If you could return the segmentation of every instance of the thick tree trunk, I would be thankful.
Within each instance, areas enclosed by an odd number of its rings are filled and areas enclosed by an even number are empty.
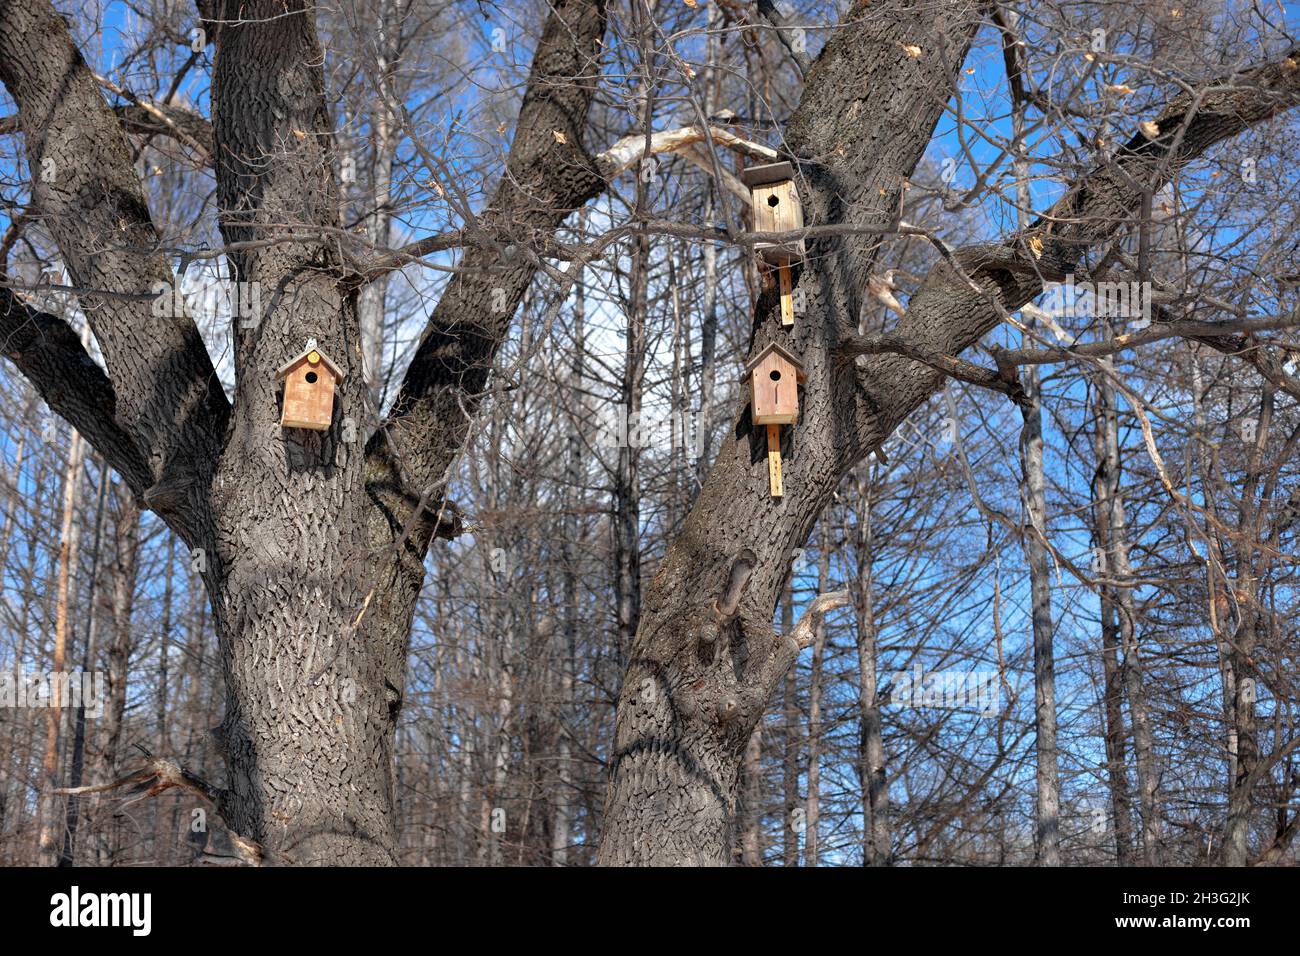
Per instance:
[[[357,291],[396,265],[349,256],[339,213],[332,125],[325,105],[322,55],[310,2],[200,0],[203,28],[215,43],[211,129],[220,223],[233,282],[260,285],[261,313],[235,316],[233,415],[192,318],[158,314],[157,287],[175,281],[150,217],[125,134],[48,0],[0,0],[0,77],[20,109],[35,200],[77,286],[107,293],[81,297],[109,374],[90,361],[65,324],[0,293],[7,354],[190,547],[212,602],[226,684],[226,713],[216,734],[230,771],[217,803],[226,823],[278,863],[394,863],[392,756],[413,609],[422,583],[424,553],[435,532],[450,533],[442,493],[519,302],[540,265],[535,251],[568,216],[606,183],[582,144],[605,23],[603,0],[558,0],[546,19],[513,134],[506,172],[482,215],[465,208],[467,248],[424,332],[387,426],[366,440],[368,397],[362,366]],[[326,433],[280,428],[277,371],[311,339],[345,371],[334,397],[334,422]]]
[[[838,315],[859,315],[858,296],[874,257],[874,241],[860,237],[851,241],[809,241],[807,262],[794,275],[809,307],[785,339],[804,363],[809,379],[798,423],[787,430],[786,496],[768,496],[763,431],[752,426],[747,407],[722,447],[699,497],[649,587],[616,718],[616,738],[599,861],[604,864],[721,865],[728,861],[737,780],[744,747],[797,650],[772,632],[771,616],[789,573],[790,556],[806,539],[845,470],[894,426],[882,421],[866,437],[858,434],[852,400],[855,370],[832,354]],[[818,160],[802,165],[800,184],[808,224],[888,221],[896,207],[903,178],[909,176],[928,142],[942,107],[934,89],[947,87],[958,69],[975,22],[971,7],[956,3],[938,17],[927,7],[924,41],[933,52],[913,59],[902,48],[917,38],[917,10],[901,3],[879,7],[841,26],[818,58],[787,136],[794,155]],[[751,554],[751,572],[734,613],[718,615],[713,609],[738,561]],[[779,329],[779,299],[770,288],[757,304],[755,346],[760,346]],[[849,136],[849,130],[870,118],[872,136]]]

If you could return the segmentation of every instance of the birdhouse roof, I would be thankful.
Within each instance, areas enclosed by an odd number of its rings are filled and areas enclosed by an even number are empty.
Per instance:
[[[742,182],[750,188],[782,181],[791,181],[794,177],[794,169],[792,164],[786,161],[758,165],[744,169],[741,173]]]
[[[802,382],[806,380],[806,375],[802,362],[785,348],[777,343],[770,343],[745,365],[743,378],[749,376],[758,365],[774,352],[781,358],[793,366],[797,374],[798,381]]]
[[[283,378],[295,367],[305,360],[310,353],[314,351],[319,355],[322,362],[329,368],[335,379],[340,381],[345,377],[345,373],[317,346],[313,340],[297,355],[289,360],[277,370],[277,378]]]

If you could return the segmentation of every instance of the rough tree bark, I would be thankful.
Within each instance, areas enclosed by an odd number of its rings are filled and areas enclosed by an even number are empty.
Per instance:
[[[805,264],[795,269],[794,282],[808,305],[789,332],[779,332],[779,299],[769,288],[755,308],[755,349],[776,338],[802,358],[809,380],[797,425],[787,430],[785,498],[768,497],[763,436],[744,409],[720,451],[698,498],[648,589],[617,713],[615,749],[599,859],[602,864],[725,864],[737,777],[744,746],[797,651],[790,638],[772,634],[771,615],[788,576],[791,553],[803,543],[845,469],[888,434],[878,426],[866,435],[857,423],[853,365],[835,352],[844,315],[856,316],[878,238],[811,240]],[[889,222],[944,105],[934,91],[949,89],[977,21],[973,4],[951,3],[936,20],[932,6],[900,2],[871,5],[855,3],[810,70],[803,99],[786,132],[790,152],[801,161],[799,187],[808,225]],[[752,556],[747,582],[733,610],[715,605],[745,553]],[[911,57],[904,45],[921,45],[922,56]]]
[[[772,633],[771,616],[789,570],[789,555],[803,542],[845,471],[879,444],[943,383],[943,369],[1010,391],[1005,373],[979,369],[954,357],[1055,281],[1076,270],[1083,252],[1110,234],[1138,208],[1143,190],[1157,187],[1210,146],[1297,102],[1300,84],[1294,60],[1283,60],[1237,73],[1174,99],[1153,119],[1156,135],[1136,134],[1107,160],[1071,186],[1050,212],[1005,242],[963,250],[934,267],[892,334],[868,337],[848,334],[874,253],[870,238],[813,237],[794,279],[809,305],[790,332],[779,331],[776,296],[767,290],[756,307],[754,349],[777,337],[803,361],[809,377],[799,420],[787,442],[786,495],[768,498],[762,471],[761,440],[743,409],[678,537],[672,542],[648,591],[620,700],[599,862],[604,864],[721,865],[727,861],[736,780],[743,747],[799,646]],[[975,5],[946,4],[937,18],[931,5],[856,2],[807,73],[804,96],[786,131],[789,151],[800,164],[799,182],[807,225],[890,226],[903,183],[925,148],[977,21]],[[739,569],[744,580],[738,600],[727,583]],[[875,356],[860,366],[846,360],[858,354]]]
[[[172,283],[119,120],[72,41],[66,23],[46,0],[0,0],[0,79],[18,104],[36,209],[60,250],[104,357],[107,375],[87,355],[65,323],[0,290],[0,330],[6,333],[5,354],[193,550],[213,607],[226,682],[226,712],[217,733],[229,770],[226,788],[210,791],[227,825],[278,862],[380,864],[395,862],[391,748],[405,674],[406,646],[429,540],[453,530],[439,487],[463,442],[496,354],[539,261],[531,249],[606,184],[582,143],[606,15],[602,0],[567,0],[556,4],[542,31],[501,183],[469,230],[475,235],[426,329],[389,419],[378,429],[367,420],[357,290],[385,270],[360,271],[342,247],[331,133],[313,6],[303,0],[201,3],[207,35],[215,43],[211,129],[220,221],[233,281],[261,283],[263,311],[235,328],[236,399],[228,403],[191,317],[154,314],[156,289]],[[275,370],[313,338],[347,373],[336,394],[334,424],[324,434],[280,430]]]
[[[0,288],[0,324],[6,356],[197,554],[220,636],[228,705],[218,733],[228,759],[228,787],[210,793],[232,828],[280,863],[393,863],[396,847],[390,765],[411,620],[429,541],[456,528],[443,490],[519,301],[540,267],[536,250],[618,170],[596,163],[582,146],[606,17],[602,0],[560,0],[544,23],[502,178],[483,212],[466,220],[460,266],[432,314],[388,419],[376,428],[367,415],[357,303],[358,290],[405,260],[443,246],[438,236],[374,267],[352,257],[340,226],[320,52],[310,3],[219,0],[201,5],[215,49],[210,142],[220,215],[232,280],[262,283],[264,311],[235,330],[236,400],[227,402],[193,320],[154,312],[157,287],[174,281],[130,157],[124,117],[110,107],[49,0],[0,0],[0,79],[18,105],[35,213],[58,246],[105,361],[101,371],[67,325]],[[935,268],[890,336],[863,338],[850,333],[878,240],[867,235],[810,237],[808,262],[795,273],[807,309],[790,333],[777,330],[777,295],[766,289],[756,311],[755,348],[777,337],[802,358],[810,376],[801,421],[787,436],[786,498],[767,497],[761,441],[743,411],[646,597],[621,694],[601,862],[724,863],[739,757],[771,694],[813,628],[809,617],[780,639],[769,626],[793,548],[801,545],[844,472],[883,441],[954,369],[995,387],[1005,378],[954,358],[1125,221],[1138,200],[1210,146],[1296,103],[1299,84],[1294,59],[1242,71],[1174,101],[1155,118],[1157,136],[1137,136],[1071,189],[1049,214],[1004,243],[965,250]],[[891,228],[905,183],[930,137],[978,19],[976,3],[856,2],[807,74],[805,96],[786,133],[811,224]],[[280,431],[274,371],[313,337],[345,370],[331,431],[308,436]]]

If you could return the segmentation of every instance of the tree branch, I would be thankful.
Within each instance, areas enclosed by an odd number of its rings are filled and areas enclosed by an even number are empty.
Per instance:
[[[482,397],[494,357],[506,335],[518,305],[540,264],[532,246],[552,236],[567,216],[605,188],[607,180],[581,143],[599,72],[598,57],[606,21],[605,0],[563,0],[555,3],[538,44],[502,179],[475,227],[490,241],[471,244],[430,317],[386,425],[368,447],[369,484],[391,536],[408,527],[408,519],[460,451],[473,414]],[[432,528],[423,527],[416,548],[422,554]]]
[[[895,341],[911,343],[933,355],[956,356],[1043,291],[1045,282],[1077,272],[1083,252],[1115,233],[1140,207],[1144,192],[1156,190],[1209,148],[1280,112],[1300,104],[1300,51],[1294,50],[1277,60],[1251,67],[1175,97],[1157,115],[1155,137],[1136,131],[1127,144],[1073,185],[1057,203],[1024,231],[1000,244],[979,247],[936,264],[910,302],[907,314],[897,325]],[[919,360],[888,357],[858,367],[860,454],[875,446],[938,387],[941,374],[928,366],[918,371]],[[1160,338],[1158,329],[1135,335]],[[1010,353],[1004,359],[1013,364],[1017,355]]]
[[[181,474],[207,473],[223,440],[229,407],[197,328],[189,317],[155,317],[148,297],[156,287],[175,281],[166,258],[157,250],[158,240],[120,123],[101,95],[98,82],[73,44],[67,23],[46,0],[0,0],[0,80],[17,103],[30,171],[33,205],[56,242],[73,283],[96,292],[80,295],[80,303],[103,354],[116,399],[116,420],[145,457],[153,483]],[[175,522],[177,528],[191,535],[200,522],[206,481],[198,480]]]
[[[790,31],[798,28],[792,27],[789,18],[785,17],[776,6],[774,0],[758,0],[756,5],[760,15],[775,28],[778,38],[789,54],[798,69],[801,76],[805,76],[812,67],[812,58],[805,50],[799,49],[791,39]]]
[[[115,420],[116,396],[111,382],[86,351],[77,334],[63,319],[33,309],[18,300],[10,290],[0,287],[0,350],[34,386],[50,408],[73,426],[108,462],[123,478],[139,498],[153,482],[146,460],[131,437]]]

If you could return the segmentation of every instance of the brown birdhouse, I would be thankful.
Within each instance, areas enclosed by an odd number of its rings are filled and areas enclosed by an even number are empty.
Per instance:
[[[746,365],[745,372],[750,384],[752,405],[752,420],[757,425],[795,424],[798,416],[798,385],[807,380],[802,363],[779,344],[771,343]]]
[[[282,366],[276,376],[284,381],[283,411],[280,423],[282,427],[328,431],[332,420],[335,386],[345,377],[341,369],[317,348],[313,338],[302,352]]]
[[[747,168],[741,174],[742,182],[751,189],[753,231],[758,232],[783,232],[804,228],[803,210],[793,181],[794,171],[791,162],[778,162]],[[772,265],[786,266],[803,258],[805,251],[803,239],[780,243],[758,243],[755,248],[759,256]]]

